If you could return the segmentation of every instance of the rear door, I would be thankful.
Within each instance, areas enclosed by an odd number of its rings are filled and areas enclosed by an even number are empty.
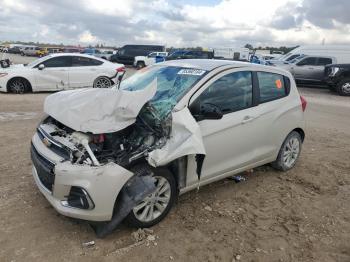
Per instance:
[[[33,68],[34,72],[35,80],[38,90],[60,90],[69,88],[69,78],[68,71],[71,65],[71,56],[59,56],[51,58],[37,65]],[[39,66],[40,64],[42,64],[46,67],[40,71]]]
[[[79,56],[72,56],[72,65],[69,70],[69,88],[79,88],[92,87],[95,80],[100,74],[103,70],[102,66],[103,62],[99,60],[87,57]]]
[[[329,57],[318,57],[316,64],[316,65],[314,68],[314,72],[313,76],[315,78],[312,80],[316,81],[320,81],[320,82],[324,80],[324,73],[325,67],[326,65],[334,63],[333,59]]]

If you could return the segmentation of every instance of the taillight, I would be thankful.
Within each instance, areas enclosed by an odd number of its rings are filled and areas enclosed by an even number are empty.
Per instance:
[[[302,96],[300,96],[301,104],[303,113],[305,111],[307,104],[307,103],[306,99]]]
[[[125,67],[120,67],[115,70],[118,72],[125,72]]]

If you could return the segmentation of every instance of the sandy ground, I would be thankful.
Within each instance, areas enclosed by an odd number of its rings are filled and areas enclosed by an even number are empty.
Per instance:
[[[339,97],[326,90],[301,88],[300,90],[309,102],[306,115],[308,122],[306,138],[300,160],[294,169],[285,173],[277,172],[269,167],[262,167],[254,170],[253,174],[246,174],[247,181],[238,183],[228,180],[224,180],[183,195],[168,216],[159,224],[153,227],[151,232],[139,232],[135,234],[136,230],[122,225],[115,233],[104,239],[97,239],[94,233],[87,223],[73,220],[59,215],[39,192],[35,185],[31,175],[31,163],[29,153],[29,143],[37,124],[42,116],[42,106],[47,93],[19,95],[0,94],[0,261],[175,261],[313,261],[317,262],[350,261],[350,98]],[[96,241],[90,248],[82,245],[89,241]]]

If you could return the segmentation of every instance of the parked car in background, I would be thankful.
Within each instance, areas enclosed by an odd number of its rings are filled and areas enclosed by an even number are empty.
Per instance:
[[[157,63],[165,61],[165,58],[168,54],[168,52],[152,52],[146,56],[136,56],[134,60],[133,66],[139,69]]]
[[[21,46],[14,46],[9,48],[8,49],[8,53],[17,54],[21,54],[22,48]]]
[[[166,58],[167,62],[169,60],[188,59],[210,59],[214,58],[214,54],[213,51],[209,51],[191,50],[178,50],[180,51],[176,51],[167,56]]]
[[[94,223],[94,229],[100,238],[112,232],[124,218],[128,224],[138,228],[150,227],[160,222],[168,213],[176,201],[178,195],[255,167],[270,163],[278,170],[285,171],[292,169],[298,161],[305,135],[304,113],[307,103],[299,94],[291,74],[277,68],[223,60],[191,59],[159,63],[138,72],[122,82],[119,89],[72,91],[59,92],[46,98],[44,110],[48,117],[39,124],[31,143],[32,170],[34,179],[39,189],[57,211],[66,216],[102,223]]]
[[[40,51],[41,49],[40,47],[34,46],[26,46],[28,47],[24,47],[21,51],[21,55],[24,56],[35,56],[37,55],[37,51]]]
[[[294,60],[290,63],[277,66],[291,72],[297,82],[307,84],[324,84],[324,76],[325,66],[337,62],[337,57],[321,56],[300,56]]]
[[[81,48],[71,47],[63,47],[65,48],[61,48],[60,52],[67,53],[81,53],[82,51],[82,49]]]
[[[6,46],[0,46],[0,52],[7,53],[8,51],[8,47]]]
[[[116,53],[115,51],[111,50],[102,50],[101,57],[102,58],[110,61],[112,55]]]
[[[250,50],[247,48],[215,48],[213,49],[214,53],[214,58],[217,59],[225,59],[239,61],[249,61],[249,54]]]
[[[62,52],[62,49],[57,47],[48,47],[47,50],[49,54],[59,53]],[[70,52],[73,53],[75,52]]]
[[[36,51],[35,56],[41,57],[49,54],[48,48],[42,47],[40,47],[39,50]]]
[[[85,48],[81,53],[90,55],[101,58],[107,60],[109,60],[112,55],[113,55],[113,51],[102,51],[98,49],[92,48]]]
[[[326,65],[325,70],[325,81],[328,85],[330,89],[330,90],[335,91],[340,95],[345,96],[350,96],[350,63],[348,64],[336,64]]]
[[[301,46],[294,49],[293,50],[277,59],[269,60],[270,64],[274,65],[285,64],[302,55],[313,56],[322,56],[337,57],[340,63],[350,63],[350,45],[304,45],[306,46]]]
[[[126,45],[118,49],[117,53],[111,56],[110,61],[115,62],[131,65],[133,65],[135,57],[138,56],[146,56],[150,53],[153,52],[164,52],[165,50],[165,46],[159,45]]]
[[[87,55],[67,53],[63,54],[50,54],[34,61],[26,65],[12,65],[7,68],[0,69],[0,92],[24,93],[26,92],[55,91],[67,89],[91,87],[98,88],[106,88],[111,86],[117,82],[119,77],[124,74],[125,70],[124,65],[120,64],[114,64],[105,60]]]

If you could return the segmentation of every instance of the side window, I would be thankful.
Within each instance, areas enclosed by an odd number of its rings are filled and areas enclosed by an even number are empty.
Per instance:
[[[60,57],[55,57],[47,60],[42,63],[48,68],[53,67],[70,67],[71,65],[71,57],[69,56],[58,56]]]
[[[295,54],[293,55],[292,55],[286,59],[286,61],[290,61],[300,56],[299,54]]]
[[[320,66],[324,66],[330,64],[332,64],[332,59],[330,58],[326,58],[320,57],[319,59],[318,57],[317,65]]]
[[[208,103],[213,104],[219,107],[224,114],[244,109],[252,106],[252,76],[251,72],[245,71],[228,74],[224,76],[217,80],[208,87],[197,99],[199,99],[201,105]]]
[[[157,53],[155,52],[153,52],[149,54],[148,57],[156,57]]]
[[[287,88],[285,84],[284,77],[281,75],[272,73],[262,72],[257,72],[258,80],[260,91],[260,103],[262,103],[278,99],[286,96],[288,92],[288,85]],[[286,81],[289,81],[288,77]]]
[[[315,57],[308,57],[304,59],[297,63],[298,66],[311,65],[316,65],[316,62],[317,58]]]
[[[73,67],[86,66],[97,66],[103,64],[103,62],[98,60],[86,57],[74,56],[72,59],[72,65]]]

